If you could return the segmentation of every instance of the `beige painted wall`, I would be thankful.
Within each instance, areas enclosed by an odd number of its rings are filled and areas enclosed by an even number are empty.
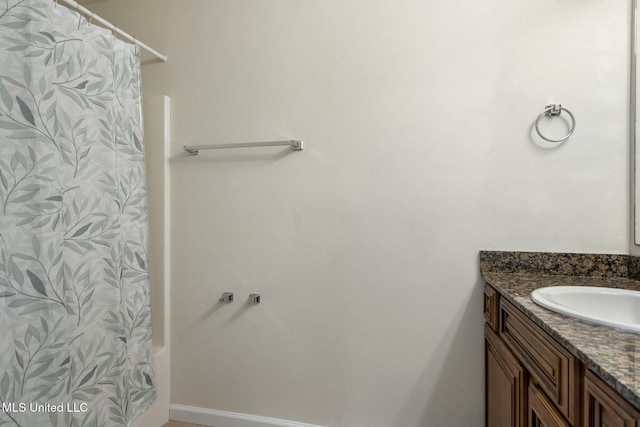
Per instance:
[[[628,100],[629,1],[543,0],[539,1],[329,0],[116,0],[95,5],[96,10],[169,56],[168,64],[144,66],[144,94],[165,93],[172,97],[172,399],[174,403],[299,421],[330,427],[406,427],[478,425],[483,417],[483,378],[481,288],[476,255],[480,249],[627,252],[629,235]],[[531,131],[536,115],[550,102],[563,103],[579,120],[575,136],[557,149],[547,149]],[[181,145],[303,138],[306,150],[297,154],[275,149],[202,153],[197,159],[183,155]],[[264,303],[250,308],[242,304],[250,292],[261,292]],[[220,293],[234,290],[237,302],[226,306],[216,304]],[[563,127],[544,126],[553,136],[563,133]]]

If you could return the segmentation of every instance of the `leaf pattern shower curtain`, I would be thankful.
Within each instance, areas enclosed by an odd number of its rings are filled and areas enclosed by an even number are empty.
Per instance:
[[[147,213],[141,113],[139,55],[135,47],[115,39],[112,33],[89,24],[83,17],[51,0],[0,0],[0,425],[31,427],[58,426],[125,426],[151,404],[155,396],[154,376],[151,364],[151,336],[147,244]]]

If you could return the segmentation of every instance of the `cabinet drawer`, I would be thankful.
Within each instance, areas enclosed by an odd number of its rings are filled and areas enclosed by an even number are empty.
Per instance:
[[[499,305],[498,307],[499,294],[494,288],[487,284],[485,284],[484,289],[484,316],[486,321],[491,327],[494,331],[498,332],[499,320]]]
[[[579,364],[574,357],[547,334],[504,298],[500,298],[499,327],[500,335],[509,348],[516,354],[540,388],[557,407],[561,414],[565,416],[573,426],[578,423],[579,375]]]
[[[640,412],[627,403],[619,394],[590,371],[586,371],[584,381],[584,393],[583,424],[587,427],[635,427],[640,425]]]

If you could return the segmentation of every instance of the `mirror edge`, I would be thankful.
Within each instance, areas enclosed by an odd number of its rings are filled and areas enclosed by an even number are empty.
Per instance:
[[[636,146],[636,133],[640,121],[637,116],[636,108],[637,100],[636,88],[637,76],[637,58],[636,49],[638,42],[637,38],[638,32],[638,23],[637,14],[638,0],[631,0],[630,51],[630,68],[629,129],[630,157],[630,171],[632,186],[630,191],[632,200],[630,204],[631,210],[630,221],[631,239],[630,250],[631,254],[640,255],[640,231],[638,217],[640,210],[638,204],[638,200],[640,197],[640,177],[637,165],[640,161],[639,157],[640,153]]]

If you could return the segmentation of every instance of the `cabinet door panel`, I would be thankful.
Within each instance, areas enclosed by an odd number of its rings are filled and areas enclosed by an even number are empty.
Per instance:
[[[587,427],[635,427],[640,426],[640,412],[627,403],[618,393],[606,384],[590,371],[585,372],[584,389],[584,406],[583,410],[584,424]]]
[[[487,323],[491,326],[494,331],[498,332],[499,322],[499,307],[498,303],[499,299],[499,295],[497,291],[489,285],[485,283],[484,290],[484,302],[483,306],[484,316]]]
[[[534,384],[530,384],[528,398],[529,396],[528,409],[529,427],[570,427],[570,425],[548,400],[540,390]]]
[[[525,370],[492,330],[489,325],[485,323],[485,353],[486,415],[485,426],[490,427],[518,427],[526,425],[525,394]]]

